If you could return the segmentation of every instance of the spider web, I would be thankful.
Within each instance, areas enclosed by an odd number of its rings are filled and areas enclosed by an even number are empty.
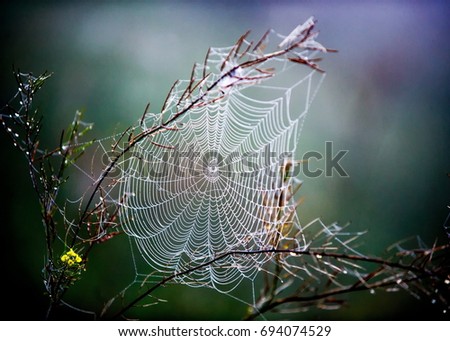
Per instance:
[[[195,287],[211,287],[221,292],[230,293],[245,279],[253,281],[263,266],[272,260],[273,254],[259,251],[281,248],[304,250],[307,246],[297,214],[293,190],[300,182],[293,174],[296,168],[295,153],[303,122],[323,78],[317,71],[290,62],[285,58],[272,58],[254,68],[236,68],[242,56],[236,52],[241,47],[249,61],[262,56],[259,51],[248,52],[252,43],[241,41],[239,47],[210,48],[205,64],[195,66],[190,80],[177,81],[166,100],[165,110],[158,114],[148,113],[141,120],[139,129],[143,132],[156,126],[165,126],[163,130],[137,143],[130,154],[118,164],[121,171],[120,195],[125,197],[120,209],[124,229],[137,250],[134,254],[137,277],[145,281],[149,273],[165,276],[179,274],[173,281]],[[165,125],[166,120],[193,103],[192,98],[201,98],[206,105],[195,106],[169,125]],[[192,79],[200,79],[202,84],[192,91]],[[276,69],[276,73],[263,72],[262,68],[269,70]]]
[[[30,111],[30,105],[35,93],[49,76],[16,73],[19,90],[0,116],[2,124],[16,147],[23,152],[28,163],[33,186],[49,220],[45,221],[48,260],[44,268],[46,291],[60,296],[77,278],[85,263],[69,270],[57,253],[58,244],[87,258],[93,245],[104,242],[125,231],[131,243],[135,277],[129,285],[105,304],[101,317],[109,312],[116,299],[120,298],[117,318],[149,296],[155,304],[161,301],[151,296],[155,289],[170,282],[215,289],[249,305],[247,318],[255,318],[283,304],[283,313],[303,311],[312,305],[322,309],[338,309],[344,302],[332,296],[348,292],[386,287],[387,291],[405,290],[415,297],[430,297],[430,292],[416,274],[424,271],[425,264],[430,266],[432,287],[442,287],[447,292],[448,279],[446,268],[432,267],[430,253],[445,251],[447,246],[427,248],[419,238],[419,248],[403,248],[403,241],[395,243],[396,254],[387,260],[367,257],[355,249],[353,243],[363,232],[353,233],[336,224],[326,225],[318,218],[302,227],[296,209],[299,203],[295,196],[301,184],[297,172],[296,150],[303,123],[322,80],[310,51],[332,52],[315,42],[314,21],[310,19],[292,31],[271,53],[264,53],[267,34],[256,45],[246,41],[247,33],[232,47],[209,49],[203,65],[195,65],[190,80],[176,82],[169,93],[159,114],[145,113],[137,125],[115,135],[86,142],[79,141],[92,125],[81,121],[81,113],[77,112],[67,134],[62,133],[59,147],[50,151],[38,148],[41,119]],[[66,179],[62,172],[69,163],[89,181],[87,190],[73,200],[66,198],[60,206],[57,199],[59,189]],[[251,285],[253,301],[247,302],[233,291],[245,281]],[[77,165],[77,161],[90,145],[95,146],[90,166]],[[432,303],[438,300],[448,307],[447,296],[435,288]],[[57,225],[53,213],[59,213],[64,222]],[[60,160],[57,173],[49,158]],[[66,305],[83,313],[90,313],[62,301]],[[103,167],[94,162],[102,157]],[[305,64],[311,68],[299,67],[295,64]],[[255,280],[259,274],[264,283]],[[129,289],[139,286],[137,293]]]

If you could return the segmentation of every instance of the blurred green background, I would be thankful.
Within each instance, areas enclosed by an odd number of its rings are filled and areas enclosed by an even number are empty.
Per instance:
[[[285,34],[312,15],[318,19],[319,41],[328,47],[339,49],[339,54],[327,55],[321,65],[328,73],[304,126],[298,149],[324,151],[325,141],[333,141],[335,149],[350,150],[341,163],[350,177],[323,177],[305,180],[302,191],[305,201],[300,210],[301,221],[305,223],[319,216],[326,222],[350,223],[352,231],[369,230],[360,249],[370,255],[383,255],[385,248],[400,239],[418,235],[430,246],[436,240],[445,241],[444,224],[450,202],[450,164],[449,61],[450,5],[444,1],[412,2],[318,1],[229,1],[63,2],[7,2],[0,5],[0,32],[2,51],[0,56],[1,102],[3,106],[14,94],[16,87],[12,74],[12,66],[38,74],[46,70],[54,73],[38,98],[37,104],[45,118],[44,143],[58,144],[60,131],[71,121],[77,108],[84,111],[86,121],[95,123],[95,136],[108,136],[136,122],[150,100],[153,109],[160,108],[173,80],[189,78],[192,63],[202,61],[209,46],[228,46],[250,28],[256,38],[270,28]],[[1,194],[0,217],[3,269],[2,273],[4,315],[9,319],[41,319],[45,316],[46,304],[40,272],[44,263],[44,236],[37,203],[28,176],[24,159],[12,146],[5,133],[1,131]],[[93,254],[85,278],[76,285],[68,302],[84,309],[96,308],[132,281],[134,272],[127,241],[114,239]],[[291,317],[298,319],[380,319],[384,320],[447,319],[440,308],[425,300],[419,301],[404,293],[389,294],[380,292],[375,295],[360,293],[348,296],[349,304],[337,311],[314,310]],[[160,290],[156,295],[169,301],[146,309],[142,319],[240,319],[247,308],[235,300],[210,290],[171,286]],[[68,312],[56,317],[61,319],[88,318]]]

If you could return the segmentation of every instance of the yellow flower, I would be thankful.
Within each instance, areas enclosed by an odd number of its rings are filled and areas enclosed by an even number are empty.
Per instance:
[[[72,249],[71,249],[61,256],[61,261],[66,264],[70,267],[82,262],[82,258]]]

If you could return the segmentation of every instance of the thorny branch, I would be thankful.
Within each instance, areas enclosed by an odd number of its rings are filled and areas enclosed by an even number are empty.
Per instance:
[[[380,267],[368,273],[364,278],[360,278],[351,284],[339,286],[311,294],[307,292],[280,298],[276,291],[278,283],[266,286],[265,291],[262,295],[257,305],[245,319],[253,319],[280,306],[292,303],[315,302],[316,305],[327,298],[350,292],[365,290],[371,290],[384,287],[403,286],[408,283],[417,282],[424,279],[430,279],[445,286],[450,284],[448,264],[441,264],[434,266],[429,262],[423,262],[420,267],[414,264],[418,258],[429,257],[429,253],[449,253],[450,245],[445,245],[434,249],[420,251],[421,257],[416,258],[408,264],[404,264],[400,261],[392,261],[379,258],[322,251],[302,250],[303,251],[281,249],[238,251],[231,251],[218,256],[211,260],[183,271],[170,275],[152,286],[123,307],[112,318],[123,317],[123,314],[161,287],[177,278],[209,266],[221,260],[231,256],[246,256],[258,254],[271,254],[310,257],[316,260],[330,258],[340,261],[344,260],[379,265]],[[276,283],[282,279],[283,266],[277,263],[279,271],[272,278]],[[448,305],[450,297],[447,291],[444,303]],[[404,255],[399,255],[404,260]]]

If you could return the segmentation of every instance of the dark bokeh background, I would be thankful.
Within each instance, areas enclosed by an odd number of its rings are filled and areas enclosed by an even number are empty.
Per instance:
[[[338,54],[326,56],[322,64],[328,74],[306,121],[298,149],[324,151],[325,141],[333,141],[335,148],[350,150],[342,162],[350,178],[324,177],[306,180],[302,189],[305,200],[301,210],[301,220],[305,223],[319,216],[326,222],[352,223],[351,230],[369,230],[361,249],[369,255],[382,255],[386,247],[400,239],[418,235],[428,244],[445,238],[443,226],[450,202],[450,165],[449,60],[450,6],[444,1],[414,2],[309,1],[215,2],[189,1],[149,2],[87,2],[3,3],[0,7],[0,55],[1,103],[5,103],[16,91],[11,65],[37,74],[47,70],[55,73],[38,98],[38,105],[45,118],[44,143],[57,144],[60,130],[70,122],[76,109],[83,109],[87,121],[95,122],[96,135],[107,136],[136,122],[148,101],[159,109],[173,80],[188,78],[192,63],[202,61],[209,46],[228,46],[250,28],[256,38],[270,28],[285,34],[313,14],[318,20],[321,33],[318,40],[328,47],[340,49]],[[44,262],[44,237],[40,222],[39,211],[27,173],[24,159],[10,144],[4,133],[0,132],[1,153],[0,216],[2,259],[3,309],[9,319],[43,319],[46,305],[40,272]],[[84,309],[96,307],[133,280],[133,270],[127,243],[113,240],[91,258],[92,264],[68,301]],[[300,319],[448,319],[437,306],[426,300],[418,301],[405,293],[372,295],[359,293],[348,297],[349,305],[337,311],[327,312],[316,310],[294,317]],[[162,290],[160,297],[168,299],[168,303],[149,308],[142,318],[155,319],[239,319],[247,308],[234,300],[209,290],[170,287]],[[61,314],[59,319],[79,318],[79,315]]]

